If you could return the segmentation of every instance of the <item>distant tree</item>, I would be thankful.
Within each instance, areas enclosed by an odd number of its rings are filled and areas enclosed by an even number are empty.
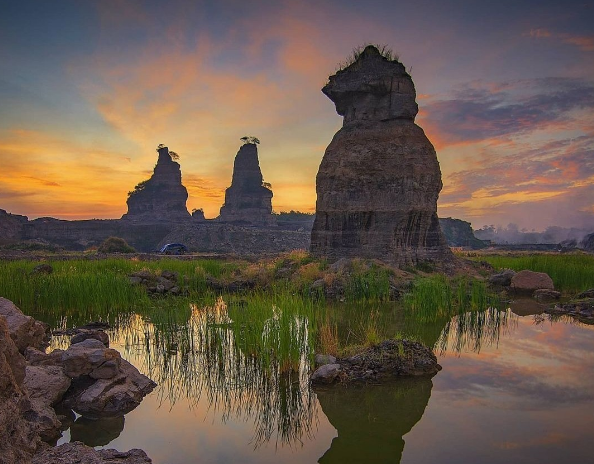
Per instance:
[[[271,189],[272,185],[271,187],[271,183],[266,182],[262,182],[262,186],[268,189]]]
[[[165,145],[163,144],[159,144],[157,147],[156,151],[158,152],[160,149],[165,148]]]
[[[242,141],[243,141],[244,144],[259,144],[260,142],[260,141],[257,137],[251,136],[245,136],[239,139]]]
[[[178,153],[173,151],[169,151],[169,154],[172,160],[179,160],[179,155]]]

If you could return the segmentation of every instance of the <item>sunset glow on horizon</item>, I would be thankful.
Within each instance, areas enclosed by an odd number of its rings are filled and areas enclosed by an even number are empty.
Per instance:
[[[241,2],[107,0],[99,2],[4,2],[0,19],[0,162],[0,209],[32,218],[49,216],[66,219],[118,218],[126,212],[127,193],[150,176],[157,159],[155,149],[161,142],[179,154],[183,183],[189,192],[188,209],[203,208],[208,219],[217,216],[231,179],[234,158],[245,135],[259,137],[259,158],[264,180],[272,184],[274,211],[315,211],[315,177],[325,149],[343,123],[332,102],[319,91],[327,79],[356,46],[366,43],[386,44],[393,48],[414,79],[420,111],[417,121],[437,149],[444,185],[438,204],[440,217],[452,216],[471,222],[476,229],[486,224],[515,224],[540,231],[549,226],[594,228],[594,7],[584,2],[501,2],[487,5],[467,0],[399,2],[372,0],[363,6],[357,2],[265,1]]]

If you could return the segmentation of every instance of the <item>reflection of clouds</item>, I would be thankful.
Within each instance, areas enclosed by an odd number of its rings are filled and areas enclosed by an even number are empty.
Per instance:
[[[453,362],[446,358],[439,361],[445,367],[436,378],[443,392],[451,401],[464,402],[479,402],[490,403],[496,398],[498,409],[537,410],[542,408],[542,404],[548,404],[550,408],[554,408],[594,401],[594,395],[591,386],[594,381],[594,358],[590,356],[592,341],[592,331],[579,327],[556,323],[549,327],[533,326],[528,318],[522,318],[514,338],[503,337],[500,343],[501,351],[492,347],[488,348],[478,356],[470,353],[464,353]]]

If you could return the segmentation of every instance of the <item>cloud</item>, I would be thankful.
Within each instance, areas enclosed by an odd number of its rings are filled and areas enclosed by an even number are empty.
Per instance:
[[[594,52],[594,35],[576,35],[565,33],[555,33],[543,28],[536,28],[538,29],[533,29],[527,34],[531,37],[537,39],[555,39],[567,44],[575,46],[585,52]]]

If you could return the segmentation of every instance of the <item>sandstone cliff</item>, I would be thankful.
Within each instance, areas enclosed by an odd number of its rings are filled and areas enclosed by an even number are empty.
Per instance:
[[[28,221],[28,217],[9,213],[2,209],[0,209],[0,244],[6,243],[15,240],[19,240],[22,233],[23,227]]]
[[[180,165],[172,159],[167,147],[159,146],[158,150],[159,156],[152,177],[146,181],[140,183],[130,193],[127,201],[128,211],[121,219],[131,220],[137,222],[174,221],[182,221],[190,218],[186,205],[188,194],[186,189],[181,182],[181,172]]]
[[[220,210],[219,221],[259,225],[270,225],[274,223],[271,200],[273,195],[271,189],[263,183],[263,178],[259,163],[256,143],[246,143],[239,150],[235,159],[231,186],[225,191],[225,203]]]
[[[317,204],[311,240],[311,250],[313,254],[334,259],[345,257],[376,258],[398,266],[429,260],[442,261],[452,256],[441,231],[436,212],[438,195],[442,187],[440,168],[434,148],[414,119],[418,111],[414,84],[401,63],[384,58],[374,46],[368,46],[352,64],[329,78],[329,83],[321,90],[335,103],[338,114],[344,117],[343,126],[335,135],[325,153],[316,178]]]

